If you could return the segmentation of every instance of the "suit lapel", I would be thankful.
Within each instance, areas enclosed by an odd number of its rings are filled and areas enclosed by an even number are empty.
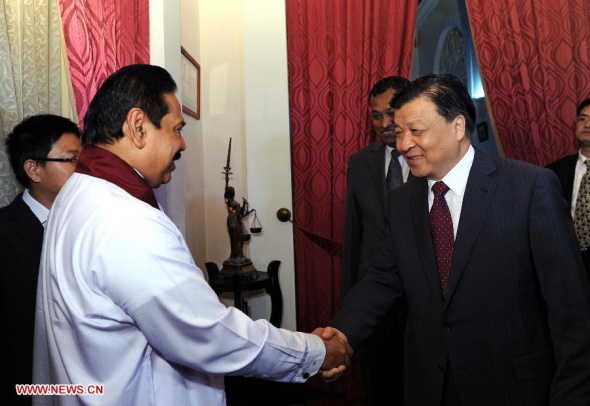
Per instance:
[[[473,164],[469,174],[462,206],[458,229],[454,247],[452,266],[449,278],[447,298],[445,302],[445,310],[448,305],[459,283],[476,240],[495,192],[497,184],[497,179],[493,174],[497,169],[492,159],[475,148],[475,155]]]
[[[415,236],[418,249],[421,266],[426,275],[432,294],[440,298],[441,305],[443,300],[435,254],[431,237],[428,206],[428,187],[426,178],[416,178],[411,184],[415,189],[411,199],[411,205],[413,224],[416,231]]]
[[[386,209],[385,204],[385,144],[380,141],[372,144],[370,152],[372,157],[368,161],[370,176],[374,184],[374,190],[376,191],[383,213]]]
[[[22,199],[22,194],[19,194],[10,205],[10,216],[16,226],[14,228],[14,233],[15,237],[30,245],[37,252],[41,252],[42,244],[42,238],[44,230],[42,225],[26,203]]]
[[[561,179],[564,183],[563,187],[566,200],[570,206],[572,202],[573,186],[575,176],[575,172],[576,166],[578,159],[578,154],[573,155],[569,161],[567,166],[565,166],[565,170],[566,174]]]

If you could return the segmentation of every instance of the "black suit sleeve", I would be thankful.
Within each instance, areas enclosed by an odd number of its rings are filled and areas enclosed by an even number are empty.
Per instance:
[[[568,205],[571,205],[574,185],[573,185],[575,174],[576,165],[578,160],[578,154],[570,155],[563,158],[548,165],[547,168],[555,172],[560,181],[564,197],[568,203]]]
[[[21,194],[16,197],[10,205],[0,210],[0,257],[3,262],[0,272],[0,310],[3,322],[3,329],[0,333],[0,372],[4,378],[0,385],[0,404],[19,404],[32,402],[27,396],[17,396],[14,388],[15,384],[32,383],[33,343],[36,291],[40,256],[44,228],[37,218],[23,200]]]
[[[590,399],[590,298],[590,285],[582,263],[569,210],[561,195],[558,179],[552,172],[545,170],[537,179],[532,196],[529,216],[531,251],[542,295],[545,302],[553,348],[557,368],[551,389],[551,404],[587,404]]]
[[[372,335],[376,328],[389,312],[396,300],[402,297],[402,286],[395,261],[390,237],[391,227],[388,220],[382,234],[374,259],[362,269],[367,274],[354,285],[342,303],[341,309],[334,317],[329,324],[344,333],[352,347],[356,348],[365,340]]]
[[[358,272],[360,257],[360,243],[362,236],[362,225],[360,209],[355,196],[356,194],[354,187],[354,177],[359,175],[356,169],[354,157],[350,157],[347,174],[347,186],[345,206],[344,231],[342,249],[341,282],[341,297],[344,298],[358,279]]]

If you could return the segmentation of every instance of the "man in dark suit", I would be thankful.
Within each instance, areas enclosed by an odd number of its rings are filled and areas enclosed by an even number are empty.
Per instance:
[[[572,218],[576,219],[576,208],[581,184],[587,169],[587,165],[586,161],[590,158],[590,97],[579,104],[576,111],[575,128],[574,132],[576,140],[580,143],[580,148],[577,154],[567,156],[558,160],[547,166],[556,173],[561,183],[564,197],[570,206]],[[582,242],[580,247],[582,256],[586,270],[590,273],[590,249]]]
[[[386,196],[388,190],[400,185],[408,178],[410,171],[402,156],[395,150],[395,139],[393,113],[390,102],[396,91],[410,82],[406,78],[391,76],[378,81],[371,90],[369,100],[373,131],[381,139],[351,155],[348,164],[341,276],[341,294],[343,299],[350,289],[363,275],[359,273],[363,266],[371,260],[377,246],[378,238],[383,227],[386,214]],[[405,323],[405,310],[402,305],[391,312],[375,334],[361,346],[357,352],[360,357],[365,397],[369,405],[380,405],[384,396],[394,393],[398,396],[398,405],[403,403],[403,327]]]
[[[398,148],[418,179],[401,186],[389,199],[387,225],[367,274],[349,292],[341,310],[330,324],[344,333],[354,348],[369,337],[398,297],[405,297],[408,309],[404,348],[405,354],[405,405],[588,405],[590,401],[590,285],[581,260],[569,211],[561,194],[559,182],[553,172],[521,162],[489,156],[471,146],[469,137],[475,126],[475,108],[464,85],[453,75],[429,75],[416,80],[393,97]]]
[[[0,335],[0,366],[3,378],[0,403],[4,405],[31,404],[31,396],[16,396],[15,384],[31,384],[32,378],[33,330],[34,326],[36,291],[45,220],[57,194],[75,168],[77,158],[81,150],[79,129],[74,123],[63,117],[46,114],[29,117],[16,126],[6,139],[6,149],[16,178],[26,189],[9,204],[0,210],[0,257],[3,263],[0,274],[0,298],[3,326]]]

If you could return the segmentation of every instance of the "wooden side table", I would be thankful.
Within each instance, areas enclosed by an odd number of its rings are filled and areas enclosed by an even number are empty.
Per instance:
[[[243,292],[263,289],[271,296],[271,310],[270,323],[279,328],[282,320],[283,306],[282,293],[279,285],[278,272],[280,261],[275,260],[269,263],[266,272],[257,271],[258,278],[254,280],[242,280],[239,275],[235,275],[231,278],[221,278],[219,269],[216,263],[212,262],[208,262],[205,264],[209,279],[209,283],[212,288],[218,295],[222,292],[233,292],[234,296],[234,306],[242,311],[246,313],[246,305],[242,295]]]

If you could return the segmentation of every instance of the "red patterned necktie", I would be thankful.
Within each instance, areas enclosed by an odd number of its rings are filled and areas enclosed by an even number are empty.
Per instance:
[[[453,226],[451,214],[447,203],[444,197],[449,188],[444,182],[438,181],[431,187],[434,194],[434,199],[432,207],[430,211],[430,226],[438,268],[443,296],[446,298],[448,281],[451,268],[453,254],[454,240]]]

